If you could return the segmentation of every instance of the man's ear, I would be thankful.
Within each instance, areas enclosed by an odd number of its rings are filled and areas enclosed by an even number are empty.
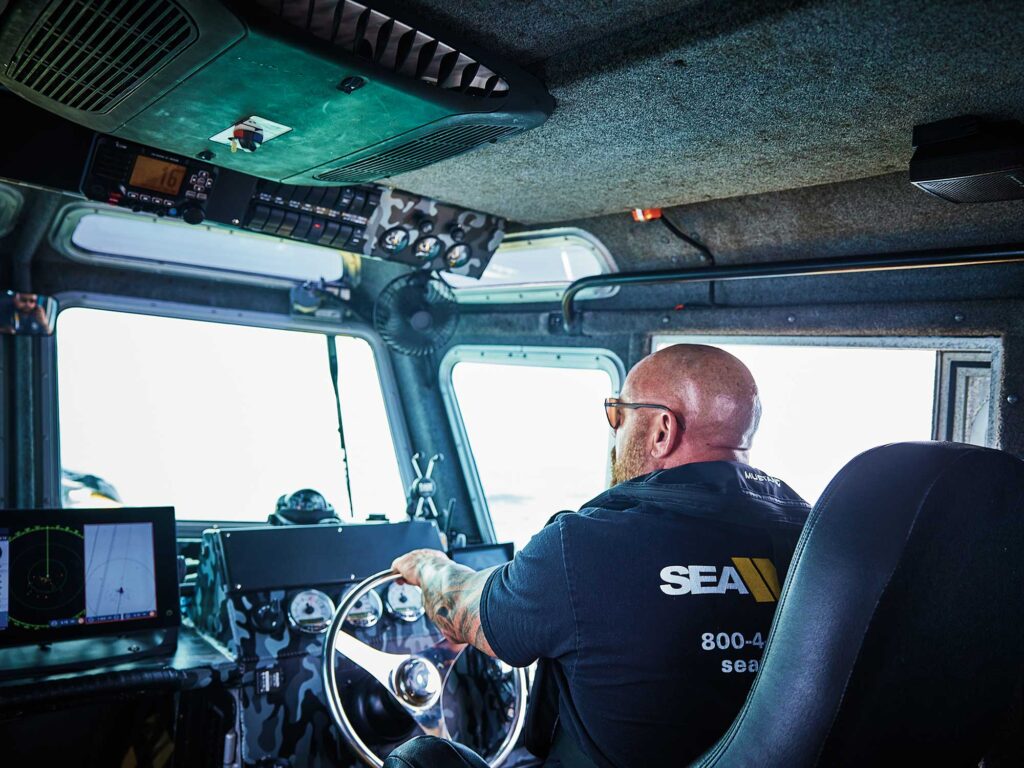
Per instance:
[[[661,459],[673,453],[681,437],[681,430],[680,425],[673,414],[660,410],[652,424],[651,441],[651,457]]]

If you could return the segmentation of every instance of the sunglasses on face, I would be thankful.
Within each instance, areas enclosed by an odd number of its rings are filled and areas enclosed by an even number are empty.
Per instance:
[[[614,431],[618,429],[622,422],[622,409],[636,409],[647,408],[663,410],[671,414],[675,415],[673,411],[669,408],[660,404],[642,403],[632,403],[624,402],[616,398],[605,398],[604,405],[607,419],[610,426]]]

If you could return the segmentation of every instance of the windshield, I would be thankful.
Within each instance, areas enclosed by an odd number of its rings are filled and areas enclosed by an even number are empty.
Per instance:
[[[265,521],[279,496],[307,487],[320,491],[343,519],[382,514],[393,520],[404,519],[404,493],[373,351],[365,339],[337,335],[341,399],[354,505],[349,507],[325,337],[321,334],[221,324],[78,308],[61,312],[58,352],[61,463],[65,471],[65,488],[89,476],[100,479],[126,505],[174,505],[178,519]],[[95,483],[86,480],[65,503],[96,506]]]

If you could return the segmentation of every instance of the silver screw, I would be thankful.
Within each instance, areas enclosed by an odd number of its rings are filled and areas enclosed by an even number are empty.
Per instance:
[[[670,323],[670,318],[666,315],[661,318],[661,322],[664,326]]]
[[[1019,402],[1019,396],[1015,394],[1011,394],[1007,396],[1006,400],[1008,404],[1014,405]]]
[[[789,315],[786,319],[788,323],[793,324],[791,323],[795,323],[796,319],[797,318],[793,315]]]
[[[964,321],[966,316],[962,313],[956,313],[954,316],[954,321],[959,323]]]

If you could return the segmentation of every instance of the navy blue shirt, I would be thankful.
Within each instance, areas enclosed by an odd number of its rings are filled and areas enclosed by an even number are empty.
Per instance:
[[[613,487],[584,506],[578,514],[564,514],[540,531],[512,561],[492,572],[481,596],[481,622],[485,636],[499,659],[521,667],[540,659],[552,659],[559,691],[559,722],[592,761],[605,768],[641,768],[668,760],[681,765],[699,756],[726,731],[742,705],[758,667],[784,576],[810,508],[786,483],[742,463],[707,461],[659,471]]]

